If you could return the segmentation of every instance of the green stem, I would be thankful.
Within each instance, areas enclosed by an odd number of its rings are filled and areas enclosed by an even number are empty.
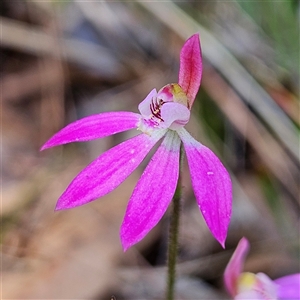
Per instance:
[[[178,250],[178,245],[179,227],[181,207],[181,169],[183,157],[183,149],[181,145],[180,160],[179,177],[175,193],[173,199],[173,205],[171,215],[169,234],[168,249],[168,259],[167,263],[168,273],[167,283],[166,298],[168,300],[173,300],[174,298],[175,287],[176,275],[176,265]]]

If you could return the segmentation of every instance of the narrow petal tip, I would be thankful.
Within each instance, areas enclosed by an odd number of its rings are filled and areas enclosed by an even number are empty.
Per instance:
[[[39,151],[42,151],[51,147],[50,145],[49,147],[47,142],[41,147],[40,147]]]
[[[226,236],[224,239],[220,240],[218,240],[218,241],[224,250],[226,247],[225,246]]]
[[[67,207],[63,207],[61,204],[57,203],[54,210],[57,211],[63,210],[68,208]]]
[[[223,229],[225,230],[211,231],[211,232],[213,236],[221,246],[224,250],[226,248],[225,243],[226,243],[227,233],[227,228]],[[210,226],[209,229],[211,230]]]
[[[65,199],[64,195],[66,194],[66,190],[60,197],[57,202],[55,207],[55,211],[65,210],[70,209],[76,207],[81,205],[79,203],[79,205],[74,201],[72,201]]]
[[[121,235],[121,242],[123,250],[123,252],[126,252],[132,245],[133,247],[133,243],[128,243]]]

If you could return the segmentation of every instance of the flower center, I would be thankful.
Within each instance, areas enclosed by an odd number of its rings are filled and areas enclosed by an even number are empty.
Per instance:
[[[153,130],[166,128],[176,130],[184,126],[188,122],[190,115],[190,111],[188,107],[188,100],[186,95],[182,89],[178,84],[170,84],[165,86],[157,92],[154,88],[145,99],[139,105],[139,110],[141,114],[141,118],[138,124],[138,129],[145,133],[150,134]]]
[[[154,116],[155,117],[161,121],[164,122],[163,118],[161,116],[161,108],[164,103],[166,103],[161,99],[153,98],[150,104],[150,110],[152,114],[151,120]]]

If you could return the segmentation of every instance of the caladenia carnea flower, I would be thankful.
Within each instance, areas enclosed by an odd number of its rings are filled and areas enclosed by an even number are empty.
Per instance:
[[[190,111],[199,88],[202,74],[202,62],[199,35],[195,34],[186,41],[181,51],[180,60],[179,82],[166,85],[157,92],[154,88],[138,107],[140,114],[131,112],[108,112],[89,116],[70,124],[57,133],[43,145],[42,150],[47,148],[72,142],[82,142],[104,137],[131,129],[138,129],[140,134],[108,150],[92,162],[78,174],[58,200],[56,210],[73,208],[85,204],[105,195],[113,190],[125,180],[138,166],[156,143],[162,139],[161,143],[138,182],[129,201],[121,229],[121,239],[124,251],[142,239],[158,223],[166,211],[174,194],[179,176],[179,168],[180,146],[183,142],[190,170],[192,183],[198,205],[210,230],[215,238],[224,246],[231,214],[231,182],[228,172],[214,153],[191,136],[184,127],[188,123],[190,116]]]
[[[249,243],[246,238],[242,238],[239,243],[226,268],[224,274],[224,279],[225,285],[230,295],[236,300],[248,299],[263,300],[293,300],[300,299],[300,274],[289,275],[272,281],[266,274],[262,273],[255,274],[247,272],[242,272],[245,258],[249,250]]]

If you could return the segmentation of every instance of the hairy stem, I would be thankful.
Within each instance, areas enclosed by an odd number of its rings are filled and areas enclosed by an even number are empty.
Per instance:
[[[176,272],[176,265],[178,250],[178,243],[179,229],[181,206],[181,173],[183,157],[183,148],[181,144],[180,155],[180,162],[179,177],[175,193],[173,199],[173,205],[171,215],[169,234],[168,249],[168,259],[167,264],[168,274],[167,281],[166,300],[173,300],[175,292]]]

